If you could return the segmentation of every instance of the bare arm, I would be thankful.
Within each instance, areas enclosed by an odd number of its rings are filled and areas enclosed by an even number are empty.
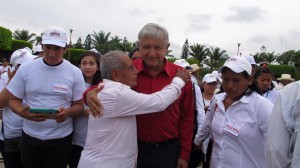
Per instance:
[[[5,88],[0,92],[0,108],[4,108],[4,107],[8,106],[11,93]]]
[[[37,114],[29,112],[29,106],[23,106],[22,103],[22,99],[18,98],[15,96],[11,94],[9,101],[9,106],[12,110],[13,111],[17,114],[24,118],[28,119],[29,120],[36,121],[38,122],[46,120],[48,117],[48,115],[44,114]]]

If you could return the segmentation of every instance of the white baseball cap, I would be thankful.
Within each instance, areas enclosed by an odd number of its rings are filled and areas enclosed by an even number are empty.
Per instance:
[[[246,58],[242,57],[234,56],[226,60],[226,61],[223,66],[219,69],[219,73],[221,73],[225,66],[226,67],[227,67],[236,73],[240,73],[244,71],[246,71],[250,76],[251,74],[252,68],[250,63],[248,62]]]
[[[184,59],[180,59],[175,61],[174,60],[174,64],[185,68],[186,67],[191,65]]]
[[[48,28],[43,32],[42,37],[42,44],[50,44],[62,47],[66,47],[67,41],[68,41],[67,36],[67,34],[65,30],[59,27],[53,26]]]
[[[42,52],[43,51],[41,45],[38,45],[33,48],[33,52],[34,54],[40,52]]]
[[[256,65],[256,63],[254,57],[250,55],[248,55],[244,57],[248,60],[247,61],[252,65]]]
[[[203,84],[205,81],[206,83],[217,82],[217,80],[215,76],[213,74],[209,73],[205,75],[202,80]]]
[[[13,52],[12,56],[11,54],[10,63],[14,66],[12,67],[16,67],[20,64],[23,64],[29,61],[34,59],[36,57],[32,55],[30,51],[29,51],[25,48],[22,49],[19,49]]]

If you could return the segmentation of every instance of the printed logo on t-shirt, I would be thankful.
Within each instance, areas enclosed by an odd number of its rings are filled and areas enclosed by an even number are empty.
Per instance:
[[[54,92],[67,93],[68,89],[69,88],[65,85],[63,84],[54,84],[53,90]]]

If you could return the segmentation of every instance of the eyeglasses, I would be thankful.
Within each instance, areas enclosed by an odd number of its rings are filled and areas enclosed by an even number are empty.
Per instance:
[[[130,65],[129,67],[122,67],[117,69],[128,69],[126,70],[134,71],[135,69],[134,65]]]

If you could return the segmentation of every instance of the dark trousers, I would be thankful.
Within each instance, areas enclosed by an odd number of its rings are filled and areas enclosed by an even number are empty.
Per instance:
[[[194,144],[191,149],[191,151],[188,164],[189,166],[189,168],[197,168],[199,164],[201,164],[202,159],[203,157],[203,153],[201,149],[197,150],[195,149]]]
[[[35,138],[32,137],[28,135],[23,132],[23,135],[21,139],[21,143],[20,147],[21,151],[21,157],[25,168],[66,168],[70,157],[72,137],[71,135],[68,136],[63,138],[50,140],[42,140]]]
[[[4,150],[4,141],[8,142],[10,140],[6,139],[3,141],[1,141],[1,149],[2,147],[1,151],[2,155],[5,168],[23,168],[23,164],[21,158],[20,150],[16,150],[10,151]],[[10,149],[10,147],[6,146],[6,148]],[[8,144],[10,144],[9,142]],[[13,146],[15,146],[14,144]]]
[[[22,163],[20,151],[15,151],[17,152],[4,152],[3,158],[4,162],[4,164],[5,168],[23,168],[23,163]]]
[[[77,168],[80,158],[82,150],[83,150],[83,147],[76,145],[72,145],[71,154],[69,164],[69,168]]]
[[[171,140],[167,142],[154,144],[156,143],[151,143],[139,142],[138,145],[138,153],[137,168],[176,168],[179,157],[180,144],[178,139],[174,140]]]

